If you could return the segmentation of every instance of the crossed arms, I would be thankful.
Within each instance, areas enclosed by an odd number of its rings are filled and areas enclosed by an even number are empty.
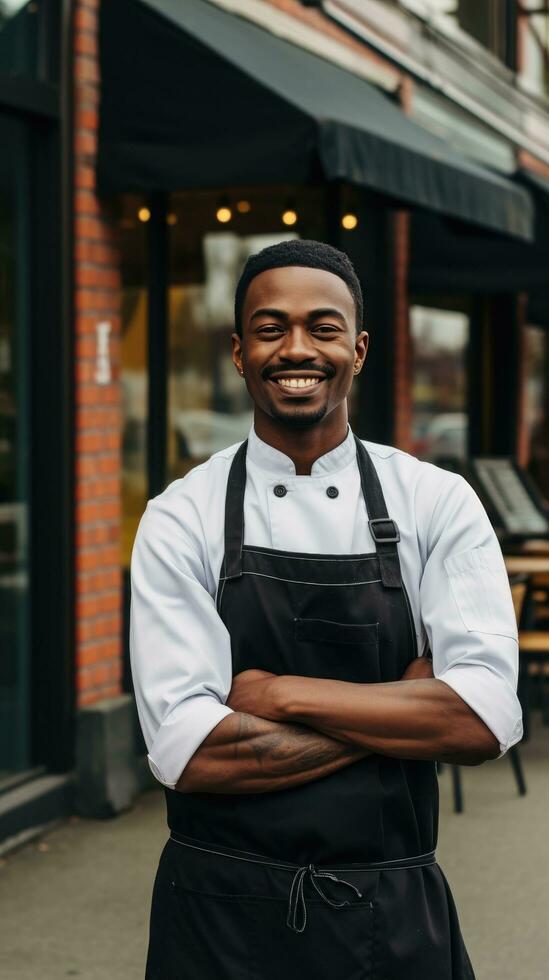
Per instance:
[[[227,703],[233,710],[209,734],[188,762],[175,788],[182,792],[247,793],[270,792],[294,787],[327,775],[373,753],[401,758],[437,760],[464,765],[476,765],[499,755],[500,747],[497,739],[476,713],[444,682],[434,678],[431,660],[422,656],[411,663],[400,681],[374,684],[362,684],[289,675],[277,675],[257,670],[246,670],[234,677]]]

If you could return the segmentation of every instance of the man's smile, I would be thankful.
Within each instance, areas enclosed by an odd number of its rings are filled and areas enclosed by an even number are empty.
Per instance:
[[[323,381],[327,380],[326,374],[309,369],[302,371],[280,371],[272,374],[267,380],[278,387],[285,394],[295,395],[296,394],[312,394],[313,390],[319,387]]]

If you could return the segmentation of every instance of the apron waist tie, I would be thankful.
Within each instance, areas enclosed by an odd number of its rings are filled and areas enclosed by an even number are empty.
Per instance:
[[[307,920],[307,912],[304,891],[304,879],[309,874],[311,882],[318,893],[325,902],[335,908],[340,908],[350,903],[346,900],[337,902],[330,899],[320,887],[316,879],[321,878],[327,878],[337,883],[353,889],[359,898],[363,895],[356,886],[342,879],[337,878],[334,874],[317,870],[311,862],[309,865],[298,868],[294,876],[290,889],[287,918],[286,923],[292,930],[299,933],[304,931]],[[297,920],[299,909],[302,914],[302,924],[298,927]]]
[[[307,919],[307,912],[304,891],[304,881],[308,875],[313,886],[322,899],[332,907],[338,909],[348,905],[349,900],[335,901],[330,899],[319,885],[319,879],[328,879],[336,884],[343,885],[353,890],[360,899],[363,895],[354,884],[336,876],[333,870],[358,872],[401,870],[432,865],[436,863],[435,851],[404,858],[366,863],[352,863],[343,868],[329,870],[320,870],[312,863],[300,867],[251,852],[239,851],[219,845],[213,847],[205,842],[190,838],[171,829],[170,838],[177,843],[197,850],[239,860],[295,872],[290,887],[286,925],[295,932],[300,933],[304,931]],[[301,911],[301,925],[296,924]]]

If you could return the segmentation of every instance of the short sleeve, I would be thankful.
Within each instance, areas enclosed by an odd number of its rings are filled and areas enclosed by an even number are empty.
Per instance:
[[[134,544],[131,562],[130,652],[132,675],[138,713],[148,752],[149,765],[156,778],[168,787],[174,787],[188,761],[213,728],[233,710],[225,704],[232,682],[230,637],[217,612],[214,600],[207,589],[204,565],[204,546],[192,506],[184,498],[174,503],[173,496],[161,495],[149,502],[140,523]]]
[[[450,686],[479,716],[498,739],[501,754],[522,737],[522,713],[517,696],[518,664],[517,628],[509,582],[499,543],[480,500],[466,481],[454,474],[448,474],[448,485],[440,495],[433,509],[427,539],[427,555],[420,588],[421,617],[433,656],[434,675]]]

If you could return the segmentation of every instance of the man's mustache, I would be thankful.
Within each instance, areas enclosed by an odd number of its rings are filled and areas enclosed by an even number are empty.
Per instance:
[[[267,365],[261,373],[262,379],[266,381],[270,379],[274,375],[284,372],[290,373],[293,370],[302,372],[308,370],[323,374],[328,379],[332,378],[336,373],[333,365],[320,365],[309,362],[304,362],[301,364],[295,364],[289,365],[285,364],[277,365]]]

